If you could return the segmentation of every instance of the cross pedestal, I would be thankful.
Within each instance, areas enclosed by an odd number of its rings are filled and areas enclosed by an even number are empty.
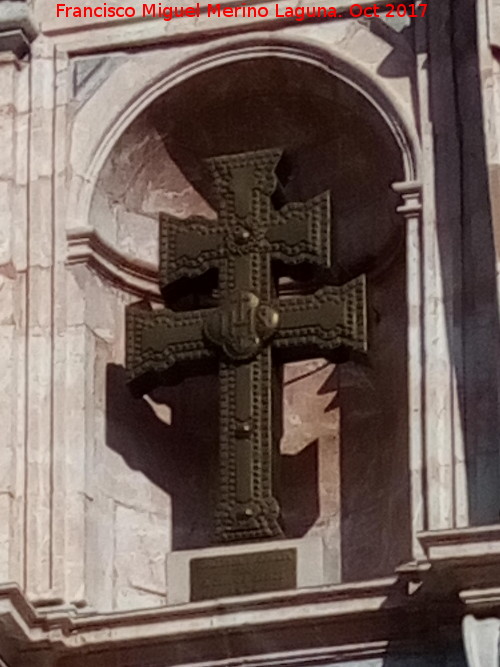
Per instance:
[[[299,539],[270,541],[251,544],[218,546],[197,550],[175,551],[168,554],[166,560],[167,598],[169,604],[181,604],[189,602],[251,594],[282,591],[297,588],[307,588],[340,582],[340,563],[338,558],[332,559],[320,536],[307,536]]]

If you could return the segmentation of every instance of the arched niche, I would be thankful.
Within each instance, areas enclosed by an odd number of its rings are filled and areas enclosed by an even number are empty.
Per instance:
[[[284,374],[284,433],[281,444],[280,493],[286,534],[290,537],[321,535],[328,551],[331,581],[366,579],[392,572],[395,566],[411,556],[411,536],[408,441],[406,264],[403,221],[396,212],[398,200],[390,185],[407,177],[402,151],[384,118],[358,90],[328,72],[303,61],[270,56],[231,62],[196,73],[160,96],[132,122],[111,150],[98,177],[90,209],[90,225],[119,252],[155,266],[158,254],[158,212],[165,211],[181,217],[200,215],[215,219],[210,186],[203,164],[203,157],[270,147],[285,149],[279,172],[288,201],[304,201],[327,189],[331,192],[333,210],[332,275],[338,284],[365,271],[368,277],[369,352],[364,362],[334,366],[318,359],[287,365]],[[117,316],[111,326],[105,365],[95,371],[105,376],[105,448],[94,484],[105,485],[112,477],[116,459],[106,452],[118,453],[123,464],[141,473],[144,485],[161,490],[153,502],[172,504],[165,550],[199,547],[209,544],[217,463],[217,399],[213,378],[191,379],[176,387],[154,392],[150,403],[130,399],[125,388],[123,366],[123,317]],[[113,289],[114,314],[134,297]]]

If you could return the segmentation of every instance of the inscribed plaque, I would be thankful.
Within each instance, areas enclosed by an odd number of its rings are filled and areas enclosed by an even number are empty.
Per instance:
[[[190,563],[190,595],[191,601],[197,601],[216,598],[274,591],[292,589],[297,587],[297,554],[296,549],[282,549],[274,551],[262,551],[258,552],[214,557],[193,559]]]

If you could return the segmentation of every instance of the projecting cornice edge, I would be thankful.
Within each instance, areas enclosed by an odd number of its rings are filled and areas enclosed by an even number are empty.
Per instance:
[[[88,228],[78,228],[67,231],[67,265],[86,264],[113,284],[119,288],[147,300],[159,301],[160,297],[158,285],[158,270],[156,266],[130,257],[121,253],[99,235],[95,230]]]
[[[82,655],[88,656],[88,665],[123,654],[133,667],[161,658],[163,665],[192,665],[202,654],[206,661],[203,665],[232,667],[240,663],[236,656],[251,655],[253,665],[275,665],[320,664],[370,656],[383,656],[391,647],[391,637],[397,636],[401,646],[423,645],[433,629],[454,624],[458,628],[466,614],[475,613],[476,601],[482,612],[500,615],[497,591],[492,588],[498,581],[498,567],[464,555],[464,563],[444,559],[434,565],[430,560],[405,564],[391,577],[365,582],[327,586],[120,612],[98,613],[89,608],[77,608],[71,605],[35,607],[28,602],[16,584],[0,585],[0,639],[8,639],[14,656],[47,653],[54,662],[63,657],[65,666],[82,665]],[[229,641],[234,659],[227,658]],[[261,654],[268,646],[272,647],[272,653]],[[255,636],[259,636],[259,647],[255,645]]]
[[[36,25],[29,4],[23,0],[3,0],[0,4],[0,53],[11,52],[18,58],[24,57],[30,50],[30,44],[35,39],[38,34],[38,29]]]
[[[271,643],[282,657],[275,664],[288,665],[285,655],[303,653],[315,654],[317,660],[324,654],[331,658],[383,654],[389,642],[369,630],[374,618],[377,624],[406,605],[406,592],[396,576],[374,581],[237,597],[144,610],[99,614],[90,610],[62,607],[35,608],[26,599],[16,584],[0,585],[0,627],[19,653],[49,651],[68,660],[73,656],[80,656],[83,646],[92,664],[92,654],[126,649],[128,664],[134,664],[131,651],[141,646],[141,656],[146,647],[168,646],[168,653],[187,652],[189,647],[207,642],[214,660],[206,664],[214,665],[227,654],[227,636],[243,645],[255,632],[280,634],[280,640]],[[297,638],[297,631],[308,630],[325,636],[320,646],[305,648]],[[368,626],[363,642],[350,641],[354,620]],[[335,636],[335,646],[325,644],[326,637]],[[264,664],[271,664],[266,657]]]
[[[391,184],[393,191],[400,195],[402,202],[397,208],[397,212],[401,214],[406,218],[416,217],[420,216],[422,209],[422,185],[420,181],[403,181]]]

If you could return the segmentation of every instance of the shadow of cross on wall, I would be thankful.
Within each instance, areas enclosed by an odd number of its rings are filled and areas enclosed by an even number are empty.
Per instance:
[[[305,203],[290,203],[276,211],[270,199],[277,185],[275,170],[282,152],[274,149],[212,158],[206,161],[214,183],[218,207],[218,221],[214,225],[198,217],[184,221],[162,214],[160,229],[160,286],[167,306],[161,310],[145,309],[138,304],[127,307],[127,368],[132,390],[141,396],[152,387],[171,383],[180,377],[199,373],[204,362],[217,360],[220,388],[219,423],[219,498],[215,519],[216,539],[223,542],[260,539],[282,536],[278,504],[273,494],[273,457],[277,443],[274,402],[278,393],[275,361],[325,356],[338,363],[347,359],[350,351],[366,351],[365,277],[361,276],[341,286],[325,285],[313,292],[279,298],[277,286],[279,275],[290,275],[296,266],[314,266],[319,277],[330,267],[330,193],[324,193]],[[174,311],[176,299],[188,281],[197,279],[213,270],[217,271],[216,299],[212,307]]]

